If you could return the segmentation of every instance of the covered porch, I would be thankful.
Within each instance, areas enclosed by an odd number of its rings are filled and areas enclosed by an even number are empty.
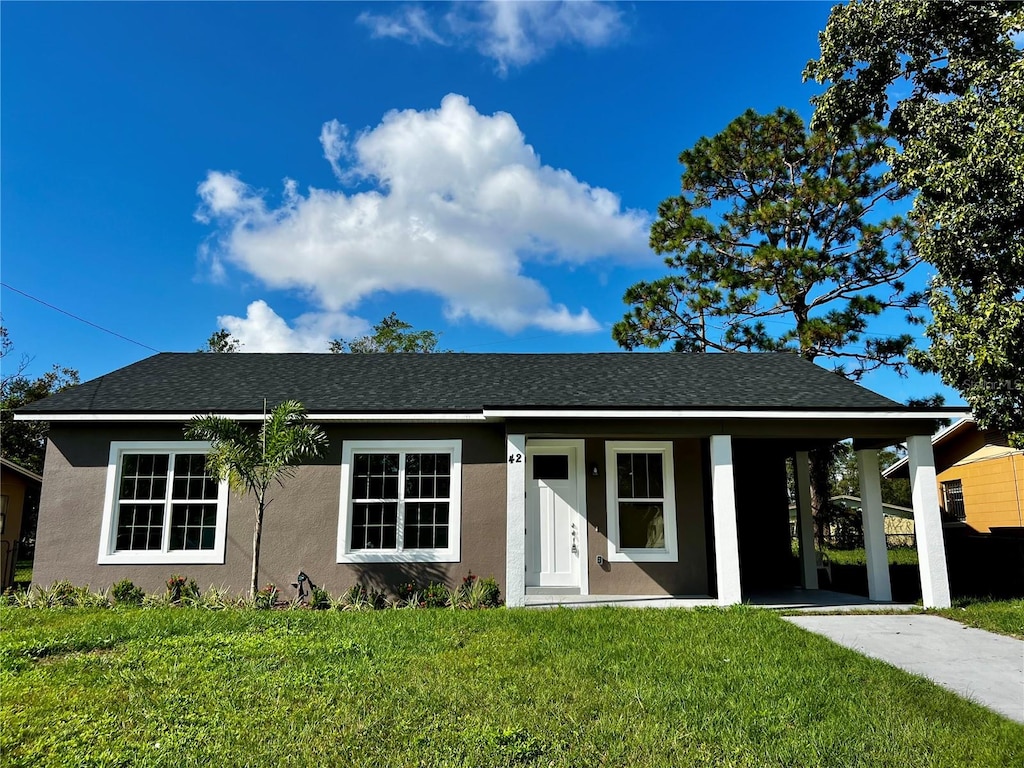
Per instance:
[[[877,451],[902,441],[908,448],[923,603],[926,607],[949,607],[950,596],[930,439],[941,413],[904,410],[887,412],[734,412],[717,419],[677,412],[666,418],[621,413],[549,420],[508,420],[506,603],[511,606],[622,605],[657,607],[690,607],[746,603],[792,609],[837,610],[910,607],[892,601]],[[819,589],[810,498],[809,451],[816,446],[850,438],[858,457],[869,598]],[[615,489],[618,451],[634,451],[632,456],[660,454],[666,483],[653,500],[663,511],[655,554],[623,547],[627,520],[639,501]],[[548,493],[555,502],[543,510],[537,492],[548,488],[533,470],[535,455],[557,453],[570,446],[575,485],[566,504],[564,534],[537,535],[538,524],[556,526],[559,489]],[[786,491],[786,461],[792,461],[796,491],[800,567],[794,572],[789,533],[789,496]],[[560,556],[577,569],[560,582],[536,578],[544,557],[552,562]]]

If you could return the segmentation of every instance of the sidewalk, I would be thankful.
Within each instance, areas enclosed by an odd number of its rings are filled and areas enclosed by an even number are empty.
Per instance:
[[[868,615],[786,616],[786,620],[853,650],[889,663],[916,675],[922,676],[959,695],[977,702],[1017,722],[1024,723],[1024,641],[961,625],[951,620],[931,615],[910,614],[906,615]]]

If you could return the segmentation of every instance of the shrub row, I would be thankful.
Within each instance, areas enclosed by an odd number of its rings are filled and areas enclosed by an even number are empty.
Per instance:
[[[176,574],[167,579],[165,592],[161,594],[147,594],[128,579],[117,582],[108,591],[90,591],[89,586],[79,587],[67,581],[59,581],[47,588],[37,586],[29,590],[4,592],[0,604],[25,608],[63,608],[78,607],[93,608],[130,607],[152,608],[167,607],[199,608],[208,610],[247,609],[378,610],[390,608],[431,608],[474,609],[491,608],[501,605],[500,590],[494,578],[479,579],[470,572],[456,589],[437,582],[422,585],[412,581],[402,584],[393,595],[358,583],[335,597],[322,588],[313,586],[307,600],[284,600],[275,584],[268,584],[253,596],[232,594],[226,590],[212,586],[203,593],[194,580]]]

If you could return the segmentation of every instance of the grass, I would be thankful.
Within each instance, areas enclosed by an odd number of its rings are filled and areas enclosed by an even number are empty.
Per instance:
[[[33,560],[19,560],[15,563],[14,582],[18,584],[23,584],[27,585],[31,582],[33,566]]]
[[[855,565],[866,566],[866,553],[864,548],[845,550],[826,549],[824,554],[830,559],[833,564],[844,565]],[[918,554],[915,548],[892,548],[887,550],[888,556],[889,565],[918,565]]]
[[[1024,639],[1024,599],[997,601],[982,599],[965,599],[955,601],[953,608],[929,611],[970,626]]]
[[[1024,728],[924,681],[799,629],[768,612],[756,610],[634,611],[619,609],[454,612],[449,610],[385,611],[364,613],[161,610],[0,610],[0,749],[6,766],[50,765],[157,766],[224,765],[253,766],[509,766],[827,765],[1024,765]]]

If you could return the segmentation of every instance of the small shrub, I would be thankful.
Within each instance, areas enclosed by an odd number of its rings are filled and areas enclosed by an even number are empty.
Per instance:
[[[482,606],[492,608],[502,605],[500,589],[496,580],[492,577],[488,577],[478,581],[477,586],[481,594],[480,597]]]
[[[40,590],[45,594],[46,604],[50,607],[74,607],[77,603],[77,591],[70,581],[62,580],[53,583],[49,590]]]
[[[280,595],[278,588],[272,582],[255,593],[253,603],[253,607],[261,610],[268,610],[274,607]]]
[[[491,608],[501,605],[500,590],[495,579],[491,577],[479,579],[470,571],[464,579],[460,592],[461,603],[464,608],[474,609]]]
[[[176,605],[182,605],[183,602],[194,605],[200,593],[197,585],[194,579],[187,579],[183,576],[175,574],[170,577],[166,583],[167,589],[167,595],[171,604]]]
[[[329,609],[332,605],[332,599],[327,590],[314,586],[311,590],[309,601],[309,607],[313,610],[324,610]]]
[[[141,607],[145,609],[162,608],[168,607],[174,604],[171,600],[169,593],[161,594],[145,594],[142,601]]]
[[[431,583],[420,592],[421,602],[421,606],[429,608],[440,608],[447,607],[449,600],[449,592],[448,588],[445,584],[437,583]]]
[[[141,606],[145,595],[142,589],[138,588],[130,579],[123,579],[113,585],[111,592],[114,601],[116,605],[120,605],[136,607]]]
[[[211,585],[207,591],[200,596],[195,603],[195,606],[209,610],[224,610],[231,607],[237,607],[241,605],[238,600],[225,590]]]

